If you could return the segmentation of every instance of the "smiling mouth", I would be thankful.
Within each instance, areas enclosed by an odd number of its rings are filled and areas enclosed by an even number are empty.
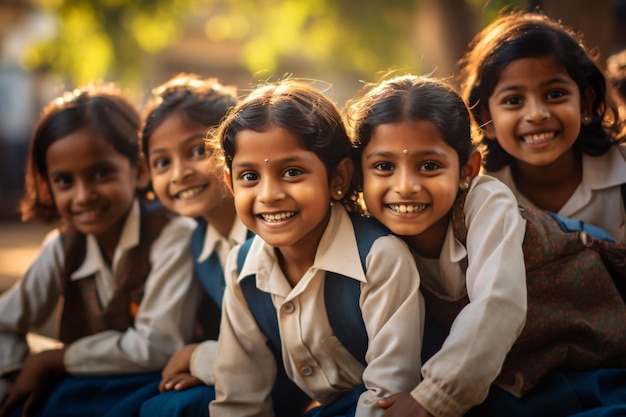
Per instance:
[[[426,209],[427,204],[387,204],[388,208],[397,213],[405,214],[410,213],[418,213]]]
[[[98,209],[94,209],[82,211],[74,213],[74,217],[80,221],[81,222],[90,222],[96,220],[103,211],[103,209],[101,208],[96,208]]]
[[[200,185],[202,186],[198,186],[183,190],[175,194],[174,197],[176,199],[187,199],[195,196],[199,194],[207,188],[207,185]]]
[[[267,222],[274,223],[282,221],[292,217],[296,215],[296,211],[292,211],[288,212],[277,213],[267,214],[261,214],[259,215],[263,220]]]
[[[556,135],[556,132],[547,132],[535,134],[523,135],[522,134],[521,138],[526,144],[536,145],[548,142],[554,139]]]

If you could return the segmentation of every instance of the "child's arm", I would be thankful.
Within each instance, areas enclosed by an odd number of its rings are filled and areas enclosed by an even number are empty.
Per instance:
[[[123,332],[110,330],[82,338],[68,346],[65,358],[65,365],[69,373],[80,375],[91,374],[109,374],[153,371],[164,367],[171,355],[188,341],[191,335],[196,305],[196,295],[191,290],[193,283],[193,261],[189,245],[191,233],[195,226],[193,220],[177,217],[170,221],[157,240],[153,242],[150,256],[151,270],[145,284],[144,294],[132,327]]]
[[[526,276],[522,244],[526,225],[519,212],[515,198],[506,186],[489,177],[478,176],[467,197],[464,210],[468,233],[466,242],[468,265],[465,276],[467,292],[470,302],[454,320],[450,333],[440,351],[424,364],[422,371],[424,379],[412,392],[413,397],[435,416],[459,416],[485,399],[490,385],[496,379],[506,356],[522,329],[526,318]]]
[[[388,410],[383,415],[383,417],[404,417],[408,416],[415,417],[434,417],[413,398],[409,392],[402,392],[378,401],[377,404],[380,408]]]
[[[162,371],[162,379],[159,385],[159,391],[162,392],[168,390],[183,390],[203,383],[203,381],[191,375],[190,370],[190,364],[192,355],[197,349],[199,345],[197,344],[188,344],[174,353]]]
[[[233,249],[230,253],[226,264],[225,275],[227,283],[223,301],[223,309],[214,371],[216,394],[216,400],[211,403],[209,412],[210,416],[260,416],[269,417],[274,415],[270,392],[273,386],[276,374],[276,363],[272,353],[266,344],[266,337],[259,329],[251,313],[237,280],[236,256],[239,250]]]
[[[5,400],[0,408],[0,417],[4,417],[9,410],[19,403],[24,400],[23,415],[30,415],[30,411],[36,407],[46,391],[50,378],[56,373],[61,373],[65,371],[63,363],[64,348],[45,351],[35,354],[29,355],[24,362],[21,370],[18,374]]]
[[[363,380],[366,390],[359,398],[356,414],[360,416],[379,416],[381,411],[375,402],[392,394],[411,390],[420,382],[421,352],[421,342],[423,322],[423,303],[419,291],[420,278],[413,258],[404,242],[394,236],[386,236],[375,240],[367,259],[367,284],[362,286],[361,297],[363,318],[369,335],[369,344],[366,357],[368,363],[363,373]]]
[[[52,231],[46,238],[37,257],[23,277],[0,296],[0,377],[19,370],[23,361],[30,351],[25,337],[27,332],[32,331],[43,324],[52,315],[61,293],[64,252],[58,231]]]

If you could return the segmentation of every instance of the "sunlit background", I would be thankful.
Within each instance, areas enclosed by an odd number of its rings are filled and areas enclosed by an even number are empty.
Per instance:
[[[626,0],[544,0],[540,1],[424,0],[0,0],[0,219],[18,219],[17,205],[22,192],[24,159],[31,131],[43,105],[62,90],[97,80],[113,81],[121,85],[140,106],[144,102],[150,89],[178,72],[194,72],[206,77],[215,75],[224,83],[237,85],[243,94],[261,81],[278,79],[288,75],[322,81],[332,99],[341,105],[366,81],[375,81],[385,71],[427,73],[446,78],[454,74],[454,66],[474,33],[495,17],[502,8],[516,6],[541,7],[545,12],[583,31],[589,44],[599,47],[602,58],[626,46],[625,23]]]

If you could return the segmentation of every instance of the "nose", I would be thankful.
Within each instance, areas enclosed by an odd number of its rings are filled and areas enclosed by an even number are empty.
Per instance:
[[[397,180],[395,184],[395,192],[401,196],[409,196],[419,191],[420,185],[417,175],[411,171],[407,169],[402,169],[398,171]]]
[[[172,161],[172,182],[177,183],[182,183],[186,180],[191,176],[193,172],[191,168],[183,161],[178,159]]]
[[[87,203],[95,197],[95,193],[93,187],[89,182],[83,181],[78,181],[76,185],[77,191],[75,197],[76,202],[81,203]]]
[[[550,114],[548,109],[541,99],[532,99],[528,101],[528,110],[526,116],[527,120],[532,123],[539,123],[549,118]]]
[[[284,198],[285,194],[279,182],[279,181],[266,177],[260,179],[258,199],[261,203],[266,204],[271,204]]]

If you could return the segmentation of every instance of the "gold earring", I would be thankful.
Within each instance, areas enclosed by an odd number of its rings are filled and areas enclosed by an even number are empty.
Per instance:
[[[337,190],[336,193],[338,196],[342,196],[343,195],[343,191],[341,190]]]

